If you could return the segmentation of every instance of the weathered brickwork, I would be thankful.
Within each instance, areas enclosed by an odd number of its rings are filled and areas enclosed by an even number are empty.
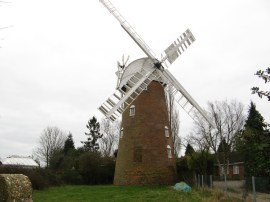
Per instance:
[[[153,81],[143,93],[131,104],[135,106],[135,116],[130,116],[128,108],[123,114],[122,117],[123,137],[120,139],[115,172],[114,185],[144,185],[167,184],[173,184],[176,180],[176,170],[175,161],[173,153],[173,148],[170,130],[169,129],[170,137],[165,137],[165,126],[169,127],[168,115],[163,86],[158,82]],[[168,144],[171,148],[172,154],[172,158],[168,158],[167,148]]]

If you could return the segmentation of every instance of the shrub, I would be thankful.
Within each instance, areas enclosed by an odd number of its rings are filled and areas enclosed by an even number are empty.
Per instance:
[[[114,174],[115,162],[113,158],[111,157],[103,157],[97,152],[88,152],[81,155],[79,161],[79,171],[81,175],[83,178],[85,184],[111,184],[113,181]]]
[[[58,186],[62,184],[62,183],[59,176],[55,173],[48,169],[41,168],[37,168],[35,169],[30,169],[32,170],[27,169],[25,174],[29,177],[32,183],[34,189],[38,189],[39,190],[47,188],[51,186]]]
[[[79,172],[76,170],[66,170],[68,171],[64,171],[64,173],[62,175],[62,180],[67,184],[73,184],[78,185],[83,184],[83,179]]]
[[[28,177],[24,175],[20,174],[0,174],[0,201],[2,202],[21,201],[25,201],[29,202],[32,201],[32,188],[31,183]]]
[[[195,177],[195,172],[192,170],[191,170],[188,168],[187,159],[186,157],[182,157],[176,160],[176,165],[178,177],[180,181],[183,181],[193,186],[195,184],[195,180],[194,175]]]
[[[85,183],[88,184],[98,184],[98,179],[101,162],[101,156],[99,153],[95,152],[89,152],[85,153],[80,156],[79,163],[80,172],[83,177]]]
[[[255,177],[255,186],[256,192],[269,193],[270,193],[270,177]],[[252,177],[246,177],[245,180],[246,185],[246,189],[250,191],[253,190],[252,179]]]
[[[27,176],[30,180],[34,189],[38,189],[39,190],[50,187],[51,186],[56,186],[61,185],[61,181],[57,175],[51,171],[47,169],[39,168],[30,169],[24,168],[17,166],[2,166],[4,167],[0,167],[0,174],[23,174]]]
[[[102,184],[111,184],[113,183],[115,167],[115,161],[113,157],[102,157],[101,166],[100,165],[99,176],[99,183]]]

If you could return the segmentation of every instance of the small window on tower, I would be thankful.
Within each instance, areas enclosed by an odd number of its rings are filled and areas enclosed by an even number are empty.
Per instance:
[[[164,127],[165,131],[165,137],[167,137],[168,139],[169,135],[169,130],[167,126]]]
[[[120,133],[120,138],[124,137],[123,136],[123,128],[122,126]]]
[[[140,145],[136,145],[134,148],[133,161],[136,162],[142,162],[142,146]]]
[[[135,115],[135,106],[133,104],[130,108],[130,114],[128,115],[133,116]]]
[[[167,150],[168,158],[172,158],[171,148],[168,144],[167,146]]]

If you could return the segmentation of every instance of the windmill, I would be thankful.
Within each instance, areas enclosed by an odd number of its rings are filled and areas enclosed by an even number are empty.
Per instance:
[[[195,40],[195,39],[189,28],[169,46],[162,54],[161,59],[157,59],[154,53],[150,48],[124,18],[112,4],[109,0],[99,0],[119,22],[121,26],[141,49],[145,53],[147,57],[138,59],[132,62],[127,66],[123,58],[123,66],[118,63],[118,69],[117,73],[118,79],[116,91],[98,108],[106,117],[112,121],[116,120],[118,116],[122,115],[122,128],[120,134],[119,146],[115,170],[114,185],[170,184],[176,180],[175,160],[173,152],[173,145],[169,125],[167,105],[166,104],[165,92],[172,94],[175,100],[193,119],[200,118],[204,118],[213,126],[214,126],[204,111],[177,80],[166,68],[175,61]]]

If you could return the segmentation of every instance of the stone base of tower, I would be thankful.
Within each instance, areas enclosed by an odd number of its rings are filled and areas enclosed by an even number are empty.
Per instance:
[[[115,171],[114,182],[115,185],[150,185],[173,184],[177,181],[176,166],[173,151],[173,146],[169,124],[167,108],[163,86],[159,82],[153,81],[143,93],[138,96],[138,97],[122,115],[122,134],[120,134],[119,146],[118,151]],[[134,111],[132,113],[131,109],[132,107]]]

